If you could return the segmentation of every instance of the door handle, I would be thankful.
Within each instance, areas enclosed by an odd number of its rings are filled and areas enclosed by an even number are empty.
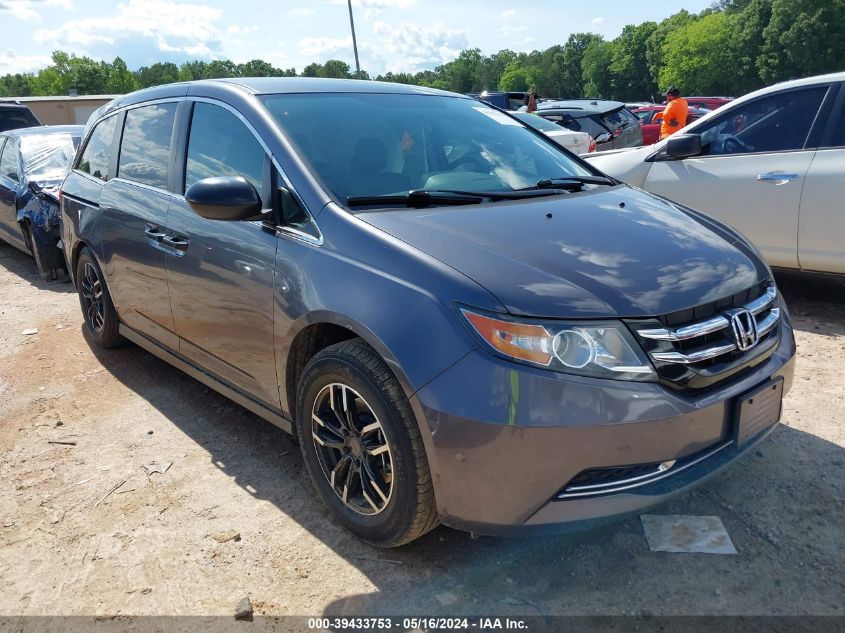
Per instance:
[[[165,235],[161,240],[162,244],[183,252],[188,250],[189,240],[184,237],[173,235]]]
[[[776,184],[784,184],[790,181],[799,179],[799,174],[788,172],[768,172],[766,173],[757,175],[757,181],[768,182],[773,182]]]
[[[165,235],[161,227],[155,226],[156,225],[147,224],[144,232],[146,237],[151,240],[155,242],[161,242]]]

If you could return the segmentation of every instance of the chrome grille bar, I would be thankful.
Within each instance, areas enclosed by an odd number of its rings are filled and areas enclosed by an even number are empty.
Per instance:
[[[692,364],[717,357],[733,351],[737,349],[735,344],[730,343],[685,353],[672,351],[668,352],[655,352],[651,354],[653,359],[659,361],[680,364]],[[778,308],[773,308],[769,314],[762,320],[758,322],[758,336],[762,336],[769,333],[776,325],[780,316],[780,312]]]
[[[702,322],[674,329],[659,328],[655,329],[639,330],[638,334],[645,338],[657,340],[663,340],[675,342],[687,340],[695,338],[724,329],[729,326],[729,321],[725,317],[719,316]]]
[[[733,351],[737,348],[735,344],[724,344],[689,353],[685,353],[673,351],[667,352],[658,352],[652,353],[652,358],[657,361],[681,364],[692,364],[714,358]]]
[[[762,336],[770,332],[776,325],[780,317],[780,310],[777,308],[773,308],[767,316],[763,320],[759,321],[757,326],[758,330],[758,336]]]
[[[660,328],[640,330],[636,333],[643,338],[661,341],[676,342],[687,341],[729,328],[730,322],[727,316],[720,315],[701,322],[676,328]],[[712,359],[733,352],[739,348],[729,335],[722,340],[714,343],[707,347],[683,351],[655,351],[650,353],[652,359],[659,362],[689,365]],[[770,311],[765,317],[757,320],[757,337],[763,337],[775,328],[780,318],[780,309],[772,306],[778,294],[775,286],[769,286],[763,295],[742,307],[747,310],[757,319],[758,315],[771,307]]]
[[[637,335],[649,339],[676,342],[688,340],[716,332],[729,326],[729,320],[723,316],[718,316],[701,322],[677,328],[660,328],[639,330]],[[762,296],[743,307],[748,310],[755,316],[766,309],[775,299],[777,295],[776,287],[770,286]]]
[[[756,316],[758,314],[767,308],[777,297],[777,291],[775,286],[769,286],[767,289],[765,294],[745,306],[746,309]]]

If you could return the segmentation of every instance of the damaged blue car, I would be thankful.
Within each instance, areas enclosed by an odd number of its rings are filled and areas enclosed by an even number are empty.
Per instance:
[[[70,168],[84,128],[80,125],[67,125],[15,129],[0,133],[0,239],[35,257],[41,278],[49,281],[62,278],[65,274],[64,260],[59,246],[60,221],[58,189]]]

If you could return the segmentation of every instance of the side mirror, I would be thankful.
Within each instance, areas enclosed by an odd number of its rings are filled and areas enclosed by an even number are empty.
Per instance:
[[[600,144],[605,143],[611,140],[611,136],[609,133],[605,132],[600,134],[595,138],[595,143]]]
[[[700,134],[685,134],[674,136],[669,138],[665,147],[666,156],[672,159],[680,159],[700,155],[702,151],[702,143]]]
[[[260,213],[262,206],[261,200],[254,186],[242,177],[214,177],[201,180],[191,185],[185,193],[186,200],[196,214],[204,218],[212,220],[231,221],[244,220],[255,216]]]

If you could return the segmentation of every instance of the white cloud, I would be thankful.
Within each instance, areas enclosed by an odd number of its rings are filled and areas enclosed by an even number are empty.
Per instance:
[[[378,38],[378,46],[364,44],[369,58],[374,61],[373,67],[380,67],[392,72],[414,72],[453,60],[464,49],[468,48],[468,40],[465,32],[438,26],[427,27],[403,22],[397,27],[383,22],[376,22],[373,26],[373,32]]]
[[[374,9],[381,10],[391,8],[398,8],[403,9],[408,8],[416,4],[418,0],[352,0],[353,7],[362,7],[366,9]],[[346,5],[348,0],[331,0],[331,4],[342,5]]]
[[[521,25],[504,24],[499,30],[504,34],[510,36],[527,31],[528,27]]]
[[[503,11],[502,10],[501,17],[505,19],[512,17],[516,15],[516,11],[512,9],[508,9]]]
[[[70,10],[74,7],[73,0],[0,0],[0,12],[10,12],[12,16],[22,21],[31,22],[41,22],[42,18],[36,8],[45,7],[56,7]]]
[[[594,26],[599,26],[603,24],[606,18],[602,17],[596,17],[591,20],[591,24]]]
[[[196,56],[216,56],[219,52],[225,34],[214,24],[222,16],[222,10],[202,4],[178,4],[170,0],[128,0],[127,4],[118,4],[116,13],[110,16],[84,18],[67,22],[57,29],[49,30],[40,30],[35,33],[35,41],[42,44],[49,43],[58,48],[65,46],[87,46],[99,44],[113,45],[119,40],[138,38],[152,40],[160,51],[185,53]]]
[[[363,9],[363,17],[368,20],[377,16],[386,9],[407,9],[417,4],[417,0],[353,0],[352,4],[354,8]],[[331,0],[331,3],[337,5],[347,5],[347,0]]]
[[[28,56],[24,56],[16,55],[11,49],[4,52],[0,52],[0,75],[30,72],[34,71],[49,65],[52,63],[50,56],[40,56],[36,55]]]
[[[301,18],[308,17],[312,16],[316,14],[316,10],[312,8],[306,7],[301,8],[296,8],[289,11],[288,14],[290,17],[297,18]]]
[[[352,48],[352,41],[351,36],[342,38],[315,37],[303,38],[298,41],[298,49],[300,54],[309,58],[313,57],[315,61],[324,61],[330,58],[338,51]]]

